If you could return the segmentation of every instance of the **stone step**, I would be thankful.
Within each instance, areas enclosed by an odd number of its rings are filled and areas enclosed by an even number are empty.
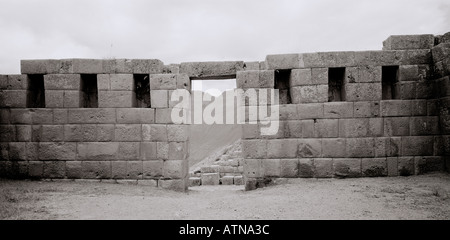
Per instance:
[[[225,176],[220,179],[222,185],[233,185],[234,183],[234,176]]]
[[[218,165],[212,165],[210,166],[202,167],[201,170],[202,175],[204,173],[218,173],[219,171],[220,166]]]
[[[201,177],[201,184],[204,185],[219,185],[220,183],[220,178],[219,173],[203,173]]]
[[[199,177],[190,177],[189,180],[189,185],[190,187],[199,186],[201,185],[201,178]]]

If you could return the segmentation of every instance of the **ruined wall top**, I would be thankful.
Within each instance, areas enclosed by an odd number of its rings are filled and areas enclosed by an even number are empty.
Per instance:
[[[324,67],[344,67],[364,65],[396,65],[419,64],[429,64],[432,60],[431,49],[441,43],[450,43],[450,32],[443,35],[435,36],[430,34],[416,35],[392,35],[384,41],[382,50],[356,52],[352,51],[285,54],[268,55],[264,61],[258,62],[229,61],[223,62],[187,62],[179,64],[164,65],[163,61],[156,59],[58,59],[36,60],[21,60],[21,74],[117,74],[121,73],[128,74],[160,74],[164,73],[187,74],[191,79],[222,78],[228,78],[234,76],[237,71],[266,69],[270,70],[277,69],[290,69]]]

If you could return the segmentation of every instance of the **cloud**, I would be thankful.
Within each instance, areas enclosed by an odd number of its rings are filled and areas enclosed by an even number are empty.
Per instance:
[[[196,0],[188,1],[154,0],[150,1],[142,0],[115,1],[105,0],[68,0],[64,1],[50,0],[2,0],[2,6],[0,10],[0,28],[2,32],[0,39],[0,73],[19,73],[20,59],[47,58],[157,58],[167,63],[178,63],[188,61],[206,61],[229,60],[262,61],[267,54],[318,51],[381,49],[382,41],[392,34],[417,34],[421,33],[442,34],[450,30],[449,21],[449,4],[444,0],[427,0],[405,1],[380,0],[376,1],[358,0],[343,0],[339,1],[327,0],[308,1],[264,0],[241,1],[235,0]]]

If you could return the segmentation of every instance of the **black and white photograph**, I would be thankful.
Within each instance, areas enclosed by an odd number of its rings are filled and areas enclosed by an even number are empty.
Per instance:
[[[248,235],[276,238],[274,223],[279,220],[450,220],[450,1],[446,0],[275,0],[0,0],[0,220],[184,220],[170,234],[187,238],[205,237],[215,239],[234,235],[243,239]],[[226,220],[226,224],[220,227],[190,220]],[[234,221],[251,220],[244,225]]]

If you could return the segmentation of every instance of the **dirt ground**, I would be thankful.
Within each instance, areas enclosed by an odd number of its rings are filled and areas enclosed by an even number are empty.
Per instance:
[[[143,186],[106,183],[78,182],[53,182],[0,180],[0,219],[172,219],[223,219],[227,220],[248,219],[446,219],[450,219],[450,174],[432,174],[431,175],[393,178],[335,179],[293,179],[286,183],[248,192],[243,191],[243,186],[205,186],[192,188],[186,193],[180,193]]]

